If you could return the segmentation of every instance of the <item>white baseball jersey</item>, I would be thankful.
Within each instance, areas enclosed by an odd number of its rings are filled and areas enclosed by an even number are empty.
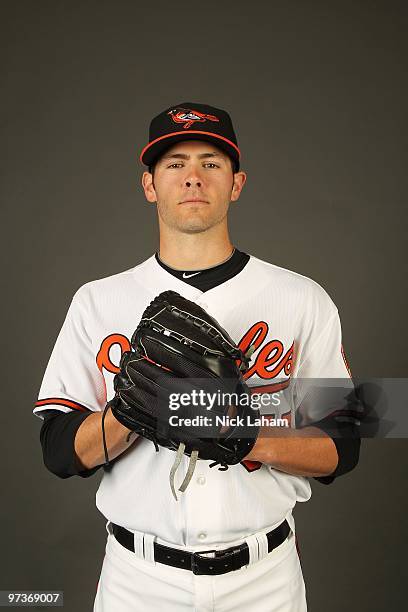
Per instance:
[[[130,339],[147,305],[162,291],[172,289],[206,309],[244,350],[252,344],[255,348],[246,377],[247,384],[266,393],[289,384],[293,378],[350,378],[341,345],[341,328],[337,308],[327,294],[315,281],[251,256],[245,268],[231,279],[205,292],[186,284],[162,268],[153,256],[141,264],[127,271],[83,285],[75,294],[47,366],[34,413],[39,416],[46,409],[90,411],[101,411],[114,394],[113,383],[122,352],[130,349]],[[311,489],[307,478],[287,474],[257,462],[243,462],[224,471],[209,467],[210,461],[200,460],[188,489],[176,502],[170,490],[168,477],[175,453],[162,447],[157,453],[151,441],[139,437],[129,450],[114,463],[111,471],[105,471],[96,496],[97,507],[107,519],[130,530],[156,534],[157,541],[191,548],[233,541],[252,533],[275,526],[287,518],[293,529],[294,524],[291,512],[295,504],[310,499]],[[188,463],[188,457],[183,457],[183,465],[177,472],[176,487],[180,485]],[[293,427],[294,412],[289,415]]]

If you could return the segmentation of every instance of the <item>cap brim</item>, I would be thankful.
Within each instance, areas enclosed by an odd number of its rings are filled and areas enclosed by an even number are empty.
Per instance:
[[[150,142],[145,146],[140,155],[140,161],[147,166],[151,166],[158,157],[167,149],[178,142],[189,140],[203,140],[207,142],[213,143],[219,148],[226,152],[234,161],[239,169],[240,151],[236,144],[224,137],[215,133],[198,130],[189,130],[188,132],[184,131],[170,133],[160,137]]]

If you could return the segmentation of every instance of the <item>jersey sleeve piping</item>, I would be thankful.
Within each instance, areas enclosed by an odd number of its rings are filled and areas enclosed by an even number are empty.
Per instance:
[[[46,398],[39,400],[35,403],[35,409],[39,408],[43,409],[44,407],[48,408],[56,406],[63,406],[67,408],[76,410],[82,412],[88,412],[91,410],[79,402],[77,402],[63,398],[53,397],[55,398]]]

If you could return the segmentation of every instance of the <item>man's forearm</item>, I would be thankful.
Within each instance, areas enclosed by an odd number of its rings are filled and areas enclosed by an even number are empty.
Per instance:
[[[77,431],[74,444],[77,461],[86,469],[90,469],[99,465],[105,463],[105,455],[103,446],[102,427],[102,420],[103,412],[98,412],[90,415],[83,421]],[[107,411],[104,422],[105,437],[108,454],[110,460],[115,458],[129,448],[138,437],[136,433],[131,431],[120,423],[113,415],[109,407]]]
[[[244,460],[258,461],[272,466],[277,469],[290,474],[311,477],[318,477],[331,474],[337,468],[338,458],[336,447],[332,439],[321,430],[315,427],[306,427],[302,429],[287,429],[280,427],[262,427],[257,441],[250,454],[246,456]]]

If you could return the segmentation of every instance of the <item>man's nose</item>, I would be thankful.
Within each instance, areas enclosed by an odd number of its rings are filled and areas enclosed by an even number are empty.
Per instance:
[[[188,170],[187,168],[185,179],[185,185],[190,188],[193,187],[201,187],[203,183],[203,177],[201,173],[200,168],[192,164]]]
[[[185,182],[187,187],[192,187],[194,186],[201,187],[201,180],[198,178],[193,178],[191,177],[185,180],[187,181]]]

